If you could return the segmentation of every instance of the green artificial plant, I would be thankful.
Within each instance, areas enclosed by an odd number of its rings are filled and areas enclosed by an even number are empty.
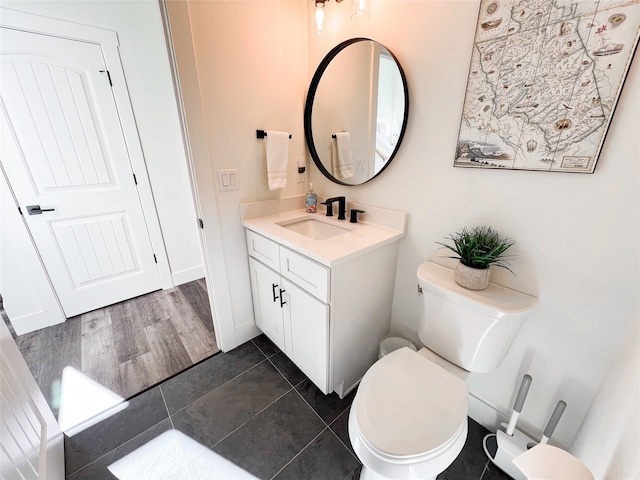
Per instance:
[[[511,269],[508,259],[513,258],[513,255],[506,255],[504,252],[516,242],[508,238],[501,237],[492,227],[482,226],[478,226],[471,229],[464,227],[458,231],[446,237],[452,241],[453,245],[441,242],[436,243],[454,252],[457,256],[451,256],[447,258],[459,259],[461,263],[469,267],[479,269],[485,269],[492,265],[507,269],[515,276],[515,274]]]

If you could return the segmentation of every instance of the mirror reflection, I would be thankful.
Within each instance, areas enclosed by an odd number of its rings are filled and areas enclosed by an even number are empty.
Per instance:
[[[333,181],[345,185],[356,185],[364,183],[379,175],[389,164],[398,150],[405,130],[408,113],[408,93],[405,76],[397,60],[389,50],[379,43],[369,39],[357,38],[344,42],[336,47],[323,59],[312,80],[305,108],[305,135],[310,153],[314,161],[323,174]]]

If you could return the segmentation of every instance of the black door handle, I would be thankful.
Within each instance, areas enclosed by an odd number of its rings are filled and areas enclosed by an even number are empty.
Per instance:
[[[272,283],[273,303],[274,301],[275,303],[278,298],[278,296],[276,294],[276,287],[277,289],[278,285]]]
[[[29,215],[38,215],[43,213],[44,212],[54,211],[55,209],[54,208],[44,209],[41,208],[40,205],[30,205],[28,206],[27,207],[27,211]]]
[[[280,303],[281,309],[287,302],[283,300],[283,296],[282,294],[287,290],[281,289],[279,289],[280,293]]]

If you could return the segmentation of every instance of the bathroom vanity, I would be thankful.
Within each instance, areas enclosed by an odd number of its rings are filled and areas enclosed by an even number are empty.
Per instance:
[[[334,391],[342,398],[356,386],[368,368],[376,361],[379,342],[389,332],[398,245],[406,230],[406,214],[359,204],[349,204],[349,208],[355,208],[366,211],[355,224],[325,216],[323,211],[310,215],[304,211],[304,196],[269,202],[242,205],[242,221],[246,234],[254,311],[257,326],[326,394]]]

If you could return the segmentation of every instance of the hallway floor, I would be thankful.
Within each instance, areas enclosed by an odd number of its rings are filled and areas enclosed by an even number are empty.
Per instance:
[[[64,388],[63,372],[67,366],[71,376],[126,399],[180,372],[218,352],[207,293],[205,280],[201,279],[169,289],[157,291],[68,319],[66,322],[16,337],[15,341],[53,412],[58,416]]]
[[[320,480],[359,479],[361,465],[351,449],[347,426],[348,414],[354,392],[341,401],[335,393],[327,396],[321,393],[289,359],[263,335],[227,353],[220,353],[131,399],[125,409],[72,437],[65,437],[66,477],[74,480],[129,479],[188,479],[192,480],[235,479]],[[482,447],[482,440],[487,430],[469,418],[469,434],[463,451],[453,464],[439,476],[439,480],[505,480],[509,478],[488,462]]]

